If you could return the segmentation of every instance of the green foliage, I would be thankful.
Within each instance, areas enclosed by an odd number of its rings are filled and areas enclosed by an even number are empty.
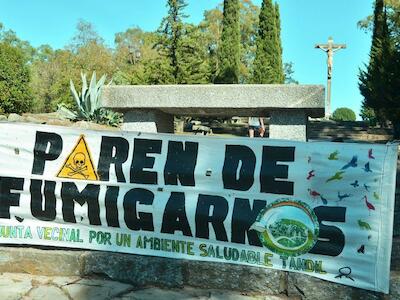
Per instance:
[[[81,94],[77,92],[72,80],[70,80],[70,89],[77,106],[77,111],[73,111],[62,105],[59,106],[59,112],[67,118],[76,121],[80,120],[91,121],[96,123],[109,125],[112,126],[118,126],[121,121],[121,115],[117,113],[105,109],[101,107],[100,99],[102,90],[106,79],[104,74],[97,83],[96,78],[96,73],[93,72],[89,87],[87,83],[86,74],[81,73],[82,83],[82,89]]]
[[[41,111],[50,112],[56,110],[58,105],[62,104],[71,109],[76,109],[75,102],[70,96],[69,87],[71,78],[75,82],[80,82],[80,72],[92,72],[96,70],[101,73],[108,74],[114,74],[116,70],[112,51],[102,44],[102,40],[95,32],[92,25],[89,23],[81,21],[77,26],[77,33],[72,39],[73,43],[63,50],[54,50],[50,47],[45,45],[38,48],[36,52],[31,66],[32,74],[32,82],[31,86],[34,93],[35,111]]]
[[[383,3],[385,6],[385,10],[386,10],[389,28],[398,44],[400,41],[400,1],[396,0],[384,0]],[[376,14],[367,16],[365,19],[358,21],[358,26],[366,32],[373,31],[374,27],[374,20]]]
[[[295,79],[293,78],[294,72],[293,67],[293,63],[291,62],[287,63],[284,63],[284,71],[285,83],[288,84],[299,84],[299,82]]]
[[[79,78],[80,70],[75,67],[75,56],[70,50],[56,50],[50,54],[46,59],[34,61],[31,66],[32,72],[32,81],[31,86],[34,93],[34,98],[36,111],[50,112],[56,110],[58,105],[62,103],[68,107],[73,108],[75,104],[73,100],[70,96],[69,87],[69,80],[72,78]]]
[[[218,51],[220,43],[222,30],[222,23],[223,15],[222,11],[219,7],[211,10],[206,10],[204,13],[204,20],[200,23],[199,28],[203,32],[205,40],[204,46],[208,52],[208,62],[211,74],[210,75],[210,82],[214,82],[219,70]]]
[[[5,42],[0,42],[0,112],[5,113],[21,113],[29,111],[32,105],[32,92],[29,85],[30,81],[30,71],[24,54],[21,49],[18,48]]]
[[[368,122],[370,126],[376,126],[377,124],[377,119],[374,110],[371,108],[363,106],[361,109],[360,113],[361,119]]]
[[[374,15],[373,37],[370,55],[370,61],[366,70],[360,72],[359,79],[359,86],[361,94],[364,96],[363,107],[373,109],[378,122],[382,123],[389,119],[393,122],[398,120],[400,116],[400,102],[398,90],[400,73],[400,51],[393,34],[388,25],[387,16],[383,0],[376,0]]]
[[[239,79],[239,83],[245,83],[250,81],[252,74],[253,62],[255,57],[256,45],[256,39],[258,28],[259,11],[260,11],[259,7],[255,5],[249,0],[240,0],[239,5],[240,3],[240,34],[241,38],[240,45],[240,58]]]
[[[284,66],[282,60],[282,56],[283,52],[281,38],[281,30],[280,13],[279,4],[275,3],[274,11],[275,13],[275,17],[276,37],[276,47],[278,51],[277,64],[276,66],[277,80],[278,83],[284,83],[285,81],[285,77]]]
[[[28,41],[24,41],[18,38],[18,37],[14,31],[9,29],[7,31],[1,22],[0,25],[0,42],[4,42],[4,43],[19,49],[22,53],[24,57],[27,61],[28,62],[32,61],[36,51],[34,47],[32,47]]]
[[[147,32],[135,26],[115,35],[115,49],[108,48],[91,23],[81,20],[77,24],[75,33],[69,45],[62,49],[53,49],[45,44],[35,49],[28,42],[20,40],[14,31],[8,30],[0,23],[0,41],[18,49],[24,58],[26,67],[31,75],[31,81],[26,77],[29,86],[26,98],[32,99],[33,104],[23,109],[35,112],[48,112],[55,111],[59,105],[74,110],[78,110],[77,104],[69,93],[70,80],[76,83],[76,89],[81,90],[80,73],[96,71],[101,74],[110,74],[115,84],[161,84],[234,83],[248,83],[252,81],[253,73],[253,64],[256,54],[256,38],[258,31],[259,7],[250,0],[224,0],[224,14],[222,4],[204,13],[203,21],[196,25],[186,23],[184,11],[187,1],[183,0],[167,0],[168,12],[157,32]],[[291,77],[286,81],[291,83],[292,69],[284,70]],[[275,14],[275,23],[279,23],[279,16]],[[279,49],[281,41],[275,40]]]
[[[337,108],[333,113],[331,119],[337,121],[354,121],[356,120],[356,116],[353,110],[350,109],[345,107],[340,107],[342,108]]]
[[[84,20],[80,19],[77,24],[76,27],[76,32],[69,46],[72,50],[76,50],[89,44],[96,44],[103,45],[104,43],[104,39],[98,35],[98,34],[94,27],[91,23]]]
[[[100,108],[100,98],[102,90],[104,84],[106,79],[104,74],[97,83],[96,78],[96,74],[97,73],[93,72],[89,87],[87,84],[86,74],[81,73],[82,83],[82,91],[79,95],[76,90],[72,80],[70,80],[70,89],[73,97],[77,105],[78,109],[78,118],[87,119],[92,115],[93,115],[94,111]]]
[[[159,37],[160,39],[157,46],[162,54],[169,59],[170,64],[173,77],[176,83],[180,74],[180,60],[179,53],[184,32],[184,26],[183,19],[187,17],[183,12],[184,9],[187,5],[185,0],[168,0],[167,3],[168,11],[168,15],[164,18],[158,31],[160,33]]]
[[[164,56],[162,57],[154,47],[159,38],[159,34],[151,32],[145,32],[136,26],[132,28],[129,28],[124,32],[117,33],[115,37],[115,42],[117,46],[114,56],[114,62],[116,70],[113,77],[113,82],[118,85],[119,84],[131,85],[165,83],[166,79],[164,75],[157,78],[151,78],[154,77],[158,77],[159,74],[152,74],[149,69],[154,67],[153,71],[155,71],[158,60],[163,61],[162,65],[168,65],[168,77],[170,77],[171,72],[169,68],[169,60]]]
[[[217,76],[215,79],[215,83],[238,83],[239,81],[240,48],[240,37],[239,14],[239,0],[224,0],[224,5],[222,27],[221,42],[220,47],[218,50],[218,54],[219,68]]]
[[[178,60],[179,72],[176,81],[181,84],[204,84],[210,82],[211,72],[211,68],[207,61],[208,57],[207,49],[203,46],[206,41],[205,37],[201,30],[197,26],[191,25],[184,25],[184,34],[180,43],[180,47],[178,49]]]
[[[253,83],[261,83],[265,84],[280,83],[284,83],[284,76],[282,64],[282,51],[280,39],[280,29],[279,12],[275,11],[280,7],[272,5],[272,0],[263,0],[260,13],[258,33],[256,41],[257,48],[254,62]]]

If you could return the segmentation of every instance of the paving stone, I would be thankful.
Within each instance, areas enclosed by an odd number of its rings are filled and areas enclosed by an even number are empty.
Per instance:
[[[61,288],[66,292],[75,300],[83,300],[94,299],[99,300],[114,299],[118,295],[128,291],[132,289],[132,285],[124,284],[119,282],[106,280],[92,279],[83,279],[75,283],[69,284]]]
[[[28,276],[23,276],[19,273],[18,276],[10,276],[7,274],[2,274],[0,277],[0,296],[1,300],[18,300],[22,298],[32,287],[31,278]]]
[[[42,285],[44,286],[39,286],[31,290],[27,295],[22,298],[22,300],[70,300],[70,299],[67,294],[57,287],[49,285]],[[89,299],[91,298],[86,298]]]
[[[52,277],[51,282],[55,285],[59,287],[63,287],[63,286],[77,282],[81,280],[82,280],[82,278],[77,276],[73,277],[66,277],[59,276],[55,277]]]

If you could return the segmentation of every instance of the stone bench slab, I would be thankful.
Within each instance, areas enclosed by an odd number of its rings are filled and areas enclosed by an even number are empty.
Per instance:
[[[208,116],[219,117],[246,116],[268,116],[270,111],[289,110],[303,111],[306,116],[317,117],[323,117],[325,110],[325,91],[323,85],[216,85],[147,85],[125,86],[105,86],[102,95],[102,103],[104,107],[125,112],[137,109],[142,110],[155,110],[174,115]]]

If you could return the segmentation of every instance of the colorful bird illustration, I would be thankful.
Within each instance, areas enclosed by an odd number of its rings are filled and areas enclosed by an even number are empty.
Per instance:
[[[375,159],[375,157],[373,155],[373,149],[369,149],[368,152],[368,158],[371,159]]]
[[[364,184],[364,188],[365,188],[367,192],[369,192],[369,188],[371,187],[366,184]]]
[[[359,186],[358,180],[355,180],[354,182],[349,185],[351,185],[355,188]]]
[[[312,170],[308,172],[307,180],[309,180],[313,177],[315,176],[315,170]]]
[[[369,162],[365,164],[363,169],[364,169],[365,172],[372,172],[372,170],[370,168],[370,163]]]
[[[320,194],[320,198],[324,205],[325,203],[325,205],[328,204],[328,200],[321,195]]]
[[[365,245],[361,245],[359,249],[356,251],[359,253],[365,254]]]
[[[340,169],[343,170],[344,170],[350,167],[357,167],[357,162],[358,158],[355,154],[355,156],[353,156],[351,160],[349,161],[351,162],[349,162]]]
[[[374,191],[373,196],[375,199],[376,200],[380,200],[380,197],[378,193],[376,191],[375,193]]]
[[[339,151],[337,150],[329,154],[328,159],[331,160],[338,160],[338,157],[337,157],[339,153]]]
[[[339,192],[338,191],[338,196],[339,200],[337,201],[342,201],[342,200],[352,196],[351,194],[346,194],[348,193],[342,194]]]
[[[318,194],[318,192],[314,190],[308,189],[310,196],[314,197],[312,198],[319,197],[321,196],[319,192]]]
[[[371,230],[371,228],[370,224],[360,219],[358,220],[358,224],[361,229],[370,230]]]
[[[340,172],[336,172],[335,175],[334,175],[326,180],[326,182],[334,181],[335,180],[339,180],[343,179],[342,173],[343,174],[346,172],[342,171],[338,171]]]
[[[361,198],[365,200],[365,203],[369,211],[374,210],[375,210],[375,208],[373,204],[369,202],[367,196],[363,196],[365,197]]]

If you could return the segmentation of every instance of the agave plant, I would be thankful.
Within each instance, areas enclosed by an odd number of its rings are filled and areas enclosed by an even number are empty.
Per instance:
[[[73,97],[77,105],[77,111],[73,111],[62,105],[57,108],[60,114],[69,119],[76,121],[81,120],[92,121],[96,123],[114,126],[118,126],[118,124],[122,122],[122,115],[118,113],[102,108],[100,99],[102,90],[106,79],[106,75],[103,75],[97,83],[96,79],[96,74],[94,71],[88,87],[86,74],[81,72],[82,86],[82,92],[78,93],[72,80],[70,80],[70,89]]]

